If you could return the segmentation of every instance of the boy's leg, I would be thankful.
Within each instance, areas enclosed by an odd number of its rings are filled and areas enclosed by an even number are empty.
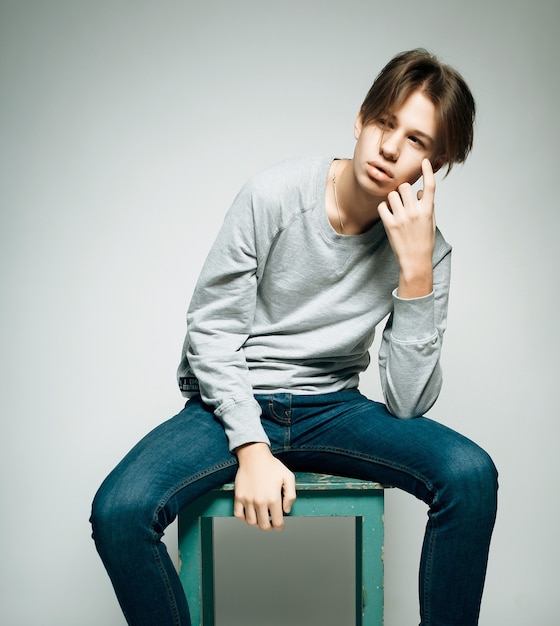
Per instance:
[[[284,430],[283,439],[276,433],[273,440],[286,442],[284,446],[272,450],[294,470],[319,471],[373,480],[400,488],[423,500],[429,505],[428,520],[420,566],[420,594],[421,626],[473,626],[477,624],[486,570],[489,545],[495,519],[497,494],[497,472],[489,456],[478,446],[455,431],[424,417],[402,420],[390,415],[384,405],[370,401],[355,390],[319,396],[290,396],[285,394],[260,400],[268,422]]]
[[[159,426],[138,443],[102,484],[94,500],[91,519],[96,546],[107,570],[128,623],[135,626],[176,626],[191,625],[185,596],[173,564],[161,540],[164,530],[182,508],[213,488],[234,479],[238,461],[229,451],[223,427],[198,399],[192,399],[177,416]]]

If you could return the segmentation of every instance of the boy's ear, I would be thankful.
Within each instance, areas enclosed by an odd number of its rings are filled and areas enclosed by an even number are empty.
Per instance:
[[[361,134],[362,129],[363,127],[362,112],[360,111],[357,116],[354,127],[354,136],[356,140],[358,140]]]

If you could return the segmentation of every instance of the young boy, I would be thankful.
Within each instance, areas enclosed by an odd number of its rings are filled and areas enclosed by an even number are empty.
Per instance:
[[[315,471],[374,480],[403,489],[429,504],[429,516],[420,565],[421,626],[473,626],[477,623],[496,508],[497,474],[491,459],[475,443],[422,415],[434,404],[441,388],[440,356],[447,311],[451,249],[436,228],[434,214],[435,170],[465,161],[472,145],[475,103],[461,75],[422,49],[396,55],[377,77],[360,110],[354,128],[356,143],[353,159],[304,159],[284,162],[254,177],[238,194],[202,270],[187,316],[187,334],[178,375],[181,390],[189,399],[183,411],[145,437],[106,479],[95,498],[92,515],[93,535],[129,625],[138,626],[190,625],[185,596],[160,537],[181,509],[216,486],[235,479],[234,516],[264,530],[281,529],[296,497],[293,471]],[[358,375],[367,368],[376,325],[387,317],[378,358],[385,405],[368,399],[358,391]],[[422,189],[415,197],[411,185],[422,176]]]

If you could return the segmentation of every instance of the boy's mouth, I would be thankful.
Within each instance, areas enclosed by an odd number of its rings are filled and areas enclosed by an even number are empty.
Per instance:
[[[393,174],[391,170],[387,168],[378,162],[367,162],[367,170],[369,175],[376,180],[384,181],[393,178]]]

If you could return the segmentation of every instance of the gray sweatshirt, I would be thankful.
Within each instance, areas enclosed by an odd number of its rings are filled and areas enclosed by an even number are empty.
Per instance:
[[[451,249],[438,230],[433,260],[433,293],[418,299],[401,299],[396,294],[400,270],[380,220],[364,234],[352,236],[338,235],[328,220],[325,205],[325,193],[331,158],[290,160],[277,165],[253,177],[237,195],[203,267],[187,315],[187,333],[178,372],[179,386],[185,398],[200,394],[224,426],[231,450],[250,442],[269,442],[260,421],[260,408],[253,394],[269,393],[318,394],[358,387],[360,373],[370,364],[369,352],[377,325],[387,317],[378,358],[383,395],[389,411],[402,419],[425,413],[434,404],[441,387],[440,353],[446,322],[450,272]]]

